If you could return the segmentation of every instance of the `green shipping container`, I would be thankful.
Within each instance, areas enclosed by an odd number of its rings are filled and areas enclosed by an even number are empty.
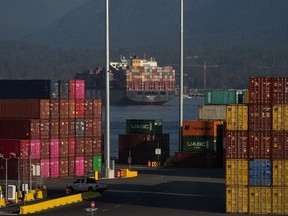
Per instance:
[[[247,99],[245,98],[247,94],[245,93],[249,90],[206,90],[205,93],[205,104],[208,105],[219,105],[238,104],[242,104],[246,103]]]
[[[183,141],[182,150],[185,152],[216,152],[217,137],[205,136],[185,136],[183,137]]]
[[[135,119],[127,119],[126,122],[126,133],[129,134],[151,134],[149,135],[156,134],[162,134],[162,120],[153,120]]]
[[[99,171],[101,174],[102,170],[102,156],[93,156],[93,171]]]

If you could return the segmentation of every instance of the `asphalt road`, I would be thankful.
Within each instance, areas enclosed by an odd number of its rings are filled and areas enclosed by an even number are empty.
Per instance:
[[[160,168],[134,167],[133,169],[138,170],[138,177],[134,178],[110,179],[103,179],[108,185],[108,190],[100,197],[93,199],[95,201],[97,210],[92,215],[109,215],[126,216],[132,215],[143,216],[151,215],[166,216],[179,215],[183,216],[198,215],[226,215],[225,210],[225,173],[224,169],[191,169],[169,168]],[[86,200],[79,203],[48,210],[34,215],[50,215],[56,216],[91,215],[93,213],[87,211],[90,207],[92,200]],[[70,179],[58,179],[52,180],[47,179],[46,184],[51,194],[63,193],[63,189]]]

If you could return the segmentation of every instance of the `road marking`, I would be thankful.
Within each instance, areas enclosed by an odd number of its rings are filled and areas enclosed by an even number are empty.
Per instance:
[[[111,210],[109,209],[103,209],[105,210],[101,210],[104,212]]]
[[[118,205],[113,208],[116,208],[121,207],[121,205]]]

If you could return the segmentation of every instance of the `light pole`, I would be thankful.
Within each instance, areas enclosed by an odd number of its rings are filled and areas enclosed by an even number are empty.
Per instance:
[[[18,169],[17,167],[18,173],[18,181],[17,185],[18,191],[18,197],[20,193],[20,157],[18,157],[17,158],[16,153],[11,152],[10,155],[11,155],[18,160]]]
[[[8,201],[8,167],[7,162],[11,157],[10,153],[9,155],[9,158],[4,158],[4,155],[2,154],[0,154],[0,157],[5,160],[5,181],[6,179],[5,184],[5,200]]]

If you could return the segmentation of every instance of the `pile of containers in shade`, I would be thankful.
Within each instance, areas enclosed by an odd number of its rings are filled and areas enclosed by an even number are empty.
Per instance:
[[[31,175],[33,179],[37,177],[45,177],[84,176],[89,171],[101,171],[102,157],[102,105],[101,100],[91,99],[85,98],[85,82],[82,80],[58,81],[46,80],[0,80],[0,152],[4,158],[8,158],[8,179],[18,179],[18,169],[20,173],[20,181],[27,182]],[[0,159],[2,171],[1,178],[5,177],[5,161]],[[20,167],[18,167],[18,160],[19,159]]]
[[[249,80],[249,89],[250,101],[249,105],[231,107],[227,106],[227,115],[226,153],[227,157],[226,168],[226,211],[230,213],[274,214],[288,215],[288,182],[286,176],[288,165],[287,155],[288,147],[287,133],[288,127],[288,78],[260,77],[251,77]],[[230,116],[228,114],[232,110]]]
[[[150,161],[154,161],[164,163],[169,156],[169,134],[162,133],[162,120],[135,119],[126,119],[126,134],[119,134],[118,157],[118,163],[122,164],[126,164],[130,162],[132,164],[146,164]]]

